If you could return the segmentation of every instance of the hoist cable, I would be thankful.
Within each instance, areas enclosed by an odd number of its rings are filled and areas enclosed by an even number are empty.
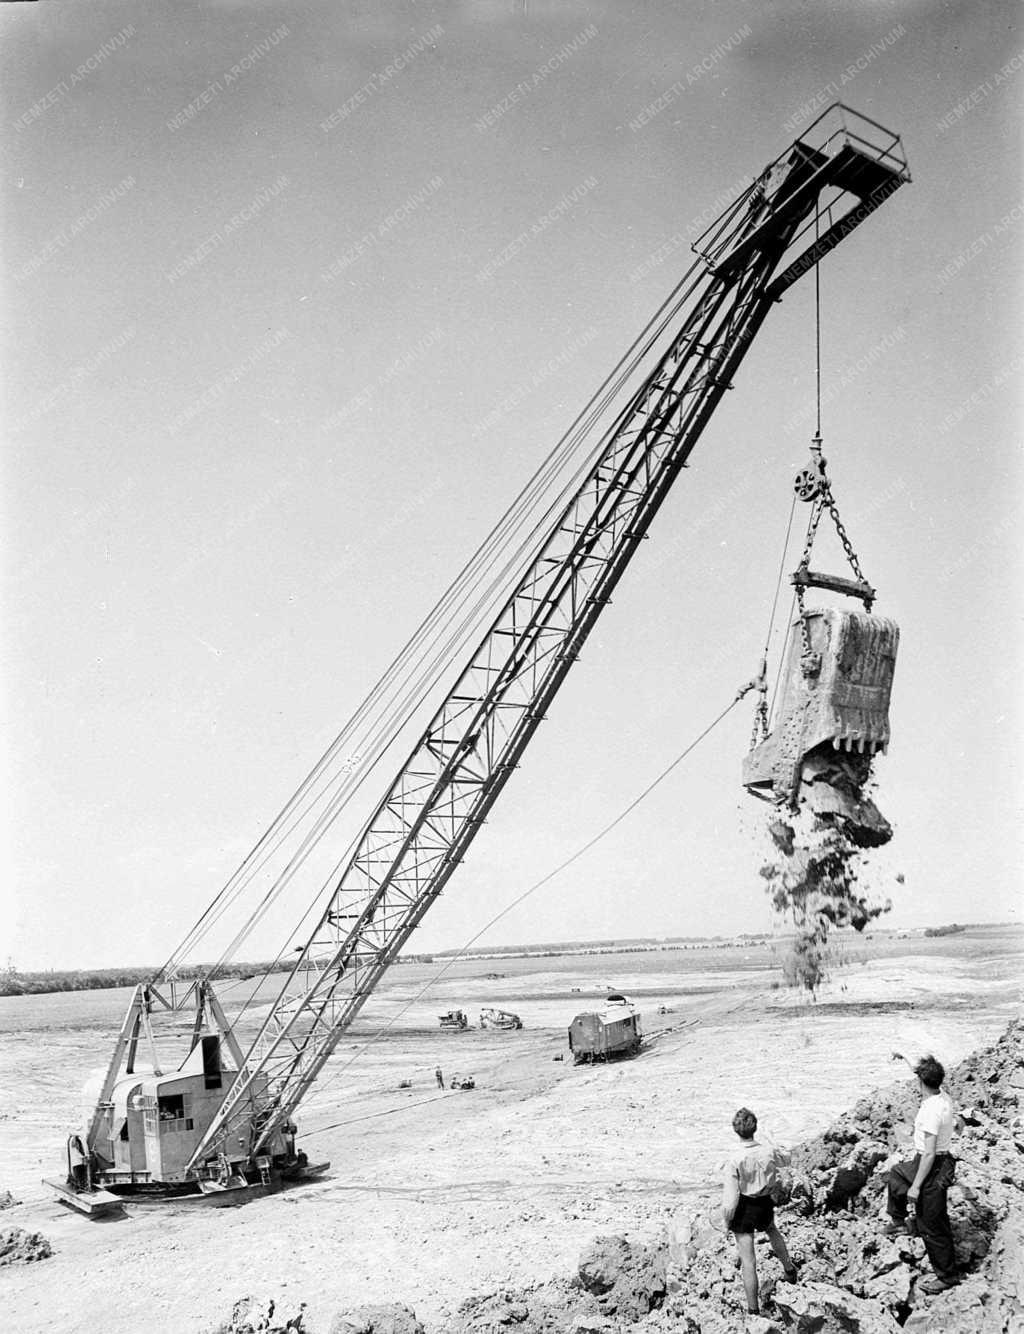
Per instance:
[[[816,426],[815,440],[820,446],[821,438],[821,319],[820,258],[814,262],[815,290],[815,380]],[[788,519],[784,544],[770,617],[765,649],[766,658],[773,628],[789,545],[797,497],[794,491]],[[794,590],[787,625],[787,629],[780,652],[769,708],[769,719],[773,716],[792,629],[793,616],[798,602],[798,596]],[[815,242],[817,246],[820,235],[820,208],[815,208]],[[815,516],[813,508],[807,529]]]
[[[769,720],[773,717],[784,664],[789,645],[797,599],[795,591],[792,596],[786,635],[783,642],[779,656],[775,679],[769,709]]]
[[[765,660],[767,656],[773,631],[776,612],[787,559],[796,501],[796,495],[794,491],[791,500],[791,504],[778,572],[770,615],[764,650]]]
[[[781,555],[762,658],[763,674],[766,674],[767,664],[779,598],[787,560],[796,503],[795,491],[791,498],[791,505]],[[758,705],[758,711],[755,715],[755,737],[757,733],[757,726],[759,719],[764,730],[762,735],[770,729],[771,716],[773,712],[790,631],[791,611],[779,658],[775,682],[770,703],[766,700],[764,692],[766,685],[762,685],[761,701]]]
[[[815,343],[816,365],[816,437],[820,442],[821,436],[821,323],[820,258],[814,263],[815,285]],[[815,237],[816,247],[819,240],[820,224],[820,210],[816,205],[815,212]]]
[[[369,1037],[330,1077],[319,1081],[317,1091],[321,1091],[351,1067],[373,1044],[386,1035],[411,1007],[423,998],[486,932],[516,907],[582,857],[613,830],[654,791],[725,718],[739,701],[735,697],[624,809],[567,858],[513,899],[478,930],[380,1029]]]

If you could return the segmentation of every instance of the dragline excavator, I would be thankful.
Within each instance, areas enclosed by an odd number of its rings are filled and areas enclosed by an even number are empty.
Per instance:
[[[315,1169],[296,1145],[296,1109],[385,972],[449,880],[519,760],[774,303],[911,177],[899,137],[837,103],[790,145],[693,244],[698,259],[616,371],[606,398],[578,419],[587,435],[587,455],[493,599],[489,624],[391,783],[323,884],[314,919],[280,989],[244,1041],[238,1017],[230,1021],[214,985],[219,965],[184,980],[181,949],[148,983],[136,988],[108,1063],[87,1086],[84,1128],[69,1138],[64,1199],[86,1212],[129,1194],[240,1191],[304,1176]],[[869,614],[874,592],[863,580],[814,575],[804,564],[796,576],[802,626],[790,695],[748,759],[743,783],[779,804],[794,801],[803,780],[820,779],[829,755],[865,758],[888,741],[887,706],[896,628]],[[819,585],[862,599],[864,612],[826,615],[803,607],[803,592]],[[820,457],[815,457],[799,483],[820,510],[832,504]],[[155,1019],[171,1013],[184,1051],[168,1061],[157,1049]],[[263,839],[243,865],[248,873],[272,848]],[[331,827],[329,808],[309,835],[319,837]],[[296,853],[279,880],[286,885],[302,860]]]

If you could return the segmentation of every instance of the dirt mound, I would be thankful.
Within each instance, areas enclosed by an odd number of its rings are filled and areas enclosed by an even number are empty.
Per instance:
[[[866,1097],[818,1137],[797,1149],[779,1221],[791,1252],[801,1265],[801,1282],[795,1287],[781,1283],[778,1264],[767,1256],[761,1265],[763,1306],[781,1328],[862,1331],[907,1329],[919,1334],[1006,1334],[1024,1327],[1024,1193],[1020,1185],[1024,1154],[1024,1021],[1016,1021],[993,1046],[968,1058],[952,1072],[946,1083],[966,1122],[954,1145],[958,1177],[949,1195],[950,1213],[963,1282],[934,1298],[924,1298],[916,1283],[926,1272],[924,1244],[916,1237],[887,1238],[879,1233],[885,1206],[885,1170],[903,1154],[893,1152],[898,1133],[909,1134],[919,1100],[915,1087],[908,1081]],[[714,1330],[727,1308],[742,1310],[742,1298],[731,1256],[721,1242],[693,1246],[688,1267],[669,1275],[671,1293],[665,1311],[696,1318],[696,1329]]]
[[[312,1334],[305,1321],[305,1303],[291,1303],[285,1306],[271,1299],[248,1296],[235,1301],[230,1318],[209,1330],[209,1334]],[[362,1306],[335,1316],[330,1326],[329,1334],[425,1334],[412,1309],[398,1304]]]
[[[424,1334],[424,1330],[411,1308],[398,1304],[361,1306],[350,1312],[337,1315],[331,1323],[329,1334]]]
[[[652,1247],[617,1236],[596,1238],[581,1254],[575,1275],[568,1281],[557,1279],[527,1290],[508,1291],[463,1301],[453,1322],[446,1327],[446,1334],[490,1334],[494,1330],[514,1329],[517,1334],[609,1334],[633,1328],[651,1312],[658,1309],[665,1299],[667,1246]]]
[[[48,1258],[53,1254],[49,1241],[39,1233],[29,1232],[17,1227],[0,1229],[0,1266],[28,1263]]]
[[[631,1243],[622,1237],[601,1237],[591,1243],[580,1257],[577,1270],[577,1281],[580,1288],[595,1297],[602,1315],[613,1316],[620,1321],[636,1321],[661,1306],[666,1294],[666,1270],[667,1248],[652,1248]]]
[[[230,1318],[212,1328],[208,1334],[290,1334],[310,1334],[304,1322],[304,1303],[286,1307],[270,1298],[260,1298],[247,1296],[235,1301]]]

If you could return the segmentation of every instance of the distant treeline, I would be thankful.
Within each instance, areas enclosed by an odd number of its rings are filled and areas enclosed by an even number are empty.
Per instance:
[[[937,927],[926,928],[923,933],[925,937],[941,937],[964,932],[968,929],[967,925],[953,923]]]
[[[402,962],[431,962],[434,958],[443,959],[458,957],[482,959],[504,957],[561,957],[565,955],[594,955],[638,953],[659,951],[724,948],[738,948],[745,945],[766,943],[767,937],[762,933],[745,933],[735,937],[687,937],[656,939],[640,942],[568,942],[547,944],[483,947],[463,951],[455,950],[441,951],[434,955],[403,956]]]
[[[158,970],[152,967],[88,970],[57,970],[42,972],[19,972],[15,970],[0,970],[0,996],[30,995],[60,992],[127,987],[149,981]],[[268,963],[246,964],[226,964],[218,968],[218,975],[243,979],[263,974],[275,966]],[[208,964],[190,966],[179,970],[176,975],[178,980],[189,981],[206,973],[213,966]]]
[[[564,942],[547,944],[481,947],[465,951],[451,950],[433,953],[402,954],[395,962],[401,964],[428,963],[459,957],[483,959],[494,957],[561,957],[567,955],[593,955],[639,953],[660,950],[710,949],[766,942],[763,934],[746,933],[737,937],[680,937],[661,940],[654,938],[625,941]],[[40,972],[21,972],[12,969],[0,970],[0,997],[98,989],[122,988],[148,982],[158,970],[151,967],[84,970],[55,970]],[[281,967],[279,963],[236,963],[218,966],[217,976],[247,979]],[[189,981],[206,973],[212,965],[200,964],[179,969],[176,976],[179,981]]]

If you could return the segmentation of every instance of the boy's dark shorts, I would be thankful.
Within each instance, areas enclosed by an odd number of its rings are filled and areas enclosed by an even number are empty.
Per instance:
[[[741,1194],[737,1208],[728,1226],[730,1232],[750,1234],[759,1231],[767,1231],[774,1225],[774,1205],[770,1195],[748,1196]]]

